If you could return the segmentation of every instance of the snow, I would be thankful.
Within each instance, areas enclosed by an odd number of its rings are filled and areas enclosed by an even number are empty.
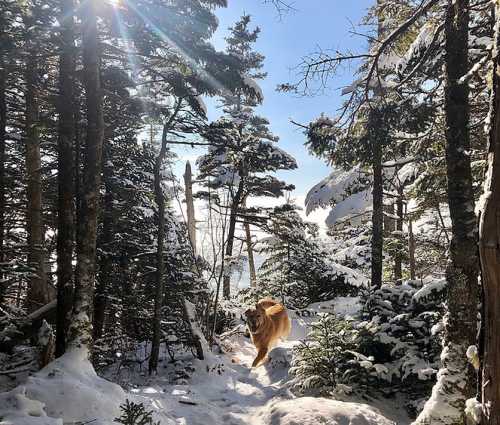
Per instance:
[[[427,299],[433,295],[433,294],[437,294],[442,292],[445,290],[447,283],[446,279],[440,279],[438,280],[432,281],[426,284],[413,295],[413,300],[419,303],[425,304]]]
[[[341,202],[345,199],[347,191],[355,186],[360,185],[362,180],[368,178],[368,175],[357,166],[352,169],[353,170],[346,171],[339,168],[334,170],[331,174],[314,186],[308,193],[305,200],[306,211],[306,215],[308,215],[317,208],[324,208],[328,207],[333,203]]]
[[[122,388],[98,376],[88,359],[88,352],[84,349],[70,351],[47,366],[29,378],[26,383],[14,389],[0,400],[1,411],[6,410],[7,414],[3,420],[11,420],[14,425],[37,425],[41,424],[52,425],[60,425],[68,423],[92,421],[94,425],[113,425],[113,419],[119,415],[119,405],[125,401],[125,393]]]
[[[481,403],[475,398],[470,399],[466,400],[465,414],[468,420],[468,424],[480,424],[482,421],[483,407]]]
[[[463,409],[465,402],[461,389],[465,386],[465,375],[467,368],[467,363],[466,354],[461,346],[449,343],[443,349],[441,357],[442,366],[437,375],[437,381],[433,388],[431,397],[426,402],[423,409],[412,425],[437,424],[442,424],[451,425],[457,423],[462,423],[464,414]]]
[[[326,224],[329,226],[333,226],[342,219],[346,220],[365,213],[371,210],[372,204],[372,189],[367,189],[360,192],[355,193],[344,200],[337,203],[331,211],[326,220]]]
[[[263,91],[259,85],[254,79],[247,75],[246,75],[244,76],[243,77],[243,81],[246,86],[252,90],[253,90],[257,98],[261,101],[264,99]]]
[[[333,311],[346,316],[356,314],[361,307],[360,299],[356,297],[340,297],[329,302],[312,304],[309,308],[311,316],[301,317],[299,313],[291,311],[292,333],[289,340],[280,342],[269,354],[269,361],[256,369],[249,368],[256,353],[255,348],[239,327],[223,340],[224,353],[209,352],[205,345],[208,354],[204,360],[193,359],[190,355],[179,363],[193,374],[183,382],[173,383],[166,372],[175,366],[167,360],[167,354],[162,350],[159,373],[151,377],[135,372],[129,381],[128,391],[98,376],[88,360],[88,353],[84,350],[70,351],[33,376],[24,384],[7,393],[0,395],[0,414],[3,425],[58,425],[80,423],[91,423],[97,425],[111,425],[114,418],[120,415],[119,407],[127,399],[136,403],[143,403],[146,409],[152,411],[154,421],[160,421],[161,425],[226,425],[274,425],[313,424],[322,423],[343,425],[348,424],[355,425],[396,424],[368,405],[347,400],[343,401],[325,398],[295,397],[288,389],[291,350],[306,334],[312,321],[317,320],[317,314]],[[147,344],[138,348],[137,356],[147,358]],[[372,365],[381,374],[386,373],[383,365]],[[188,314],[192,314],[194,306],[187,303]],[[109,372],[116,373],[116,367]]]
[[[280,401],[271,404],[255,415],[255,424],[259,423],[267,425],[314,425],[319,424],[338,425],[393,425],[395,423],[382,416],[379,412],[367,405],[362,404],[345,402],[322,398],[304,397],[299,399]]]
[[[0,394],[0,420],[2,425],[63,425],[62,419],[48,417],[44,409],[45,404],[36,400],[32,400],[26,396],[26,389],[23,387],[17,387],[14,390]]]
[[[419,33],[413,42],[410,46],[405,55],[400,60],[396,67],[401,71],[406,70],[408,64],[414,60],[422,55],[431,44],[434,37],[436,31],[439,30],[432,21],[424,23]]]

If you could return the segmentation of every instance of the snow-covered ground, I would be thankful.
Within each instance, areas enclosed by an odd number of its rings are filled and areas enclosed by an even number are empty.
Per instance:
[[[307,327],[319,312],[334,310],[339,314],[349,314],[356,309],[358,299],[339,299],[335,304],[325,303],[313,305],[308,315],[292,315],[292,333],[289,340],[283,342],[270,353],[268,362],[259,368],[251,369],[250,365],[255,355],[255,350],[250,340],[241,333],[234,333],[222,342],[226,353],[220,354],[209,353],[204,361],[194,360],[183,364],[190,373],[172,384],[171,364],[165,359],[158,375],[150,378],[146,373],[137,373],[129,377],[129,386],[125,389],[98,376],[86,358],[84,351],[68,353],[28,379],[26,383],[0,395],[0,425],[77,425],[89,423],[93,425],[111,425],[119,413],[119,407],[127,398],[132,401],[144,403],[147,409],[154,411],[154,418],[163,425],[291,425],[296,424],[365,425],[405,423],[397,409],[389,409],[386,403],[376,403],[391,419],[385,417],[376,409],[366,404],[319,398],[303,397],[296,398],[288,389],[288,369],[292,346],[305,336]]]

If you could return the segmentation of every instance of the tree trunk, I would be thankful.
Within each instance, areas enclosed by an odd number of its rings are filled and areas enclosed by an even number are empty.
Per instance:
[[[374,289],[380,288],[382,284],[383,260],[383,240],[384,236],[383,231],[384,222],[383,205],[383,178],[382,155],[382,145],[379,137],[373,137],[371,142],[372,154],[372,161],[371,163],[373,175],[372,228],[371,251],[371,279],[370,286]],[[380,112],[376,108],[371,110],[368,124],[372,130],[376,134],[380,132],[384,129],[384,124],[380,116]],[[377,33],[378,39],[382,40],[384,33],[382,7],[384,0],[377,0],[378,14],[377,18],[378,24]],[[374,94],[379,97],[383,97],[383,87],[379,87],[374,90]]]
[[[250,224],[246,219],[244,225],[246,246],[247,248],[248,261],[250,281],[250,288],[256,288],[257,284],[256,271],[254,257],[254,253],[253,248],[251,231]],[[243,207],[246,207],[246,198],[243,202]]]
[[[165,235],[165,201],[163,191],[161,185],[161,168],[165,154],[163,147],[156,160],[154,170],[154,180],[155,198],[158,209],[157,247],[156,256],[157,267],[156,276],[154,310],[153,325],[153,335],[151,353],[149,364],[149,373],[151,374],[157,370],[161,338],[161,314],[164,296],[164,285],[163,281],[164,267],[164,259],[163,255]]]
[[[155,288],[154,315],[153,320],[153,332],[151,352],[149,363],[149,375],[157,371],[161,339],[161,318],[164,299],[164,253],[165,231],[165,199],[162,187],[161,169],[167,153],[167,137],[172,124],[180,109],[181,101],[179,101],[175,110],[168,121],[163,128],[160,151],[156,159],[154,167],[154,186],[155,200],[158,208],[157,237],[157,243],[156,260],[157,264]]]
[[[41,159],[39,133],[39,114],[37,80],[38,70],[36,55],[33,49],[30,48],[25,70],[26,86],[25,98],[26,106],[25,115],[26,159],[27,197],[26,215],[28,240],[28,264],[32,270],[29,278],[26,304],[29,313],[48,303],[50,299],[45,263],[44,246],[44,234],[42,214],[42,193],[41,170]]]
[[[193,190],[192,175],[191,166],[188,160],[185,169],[184,179],[185,185],[186,211],[187,209],[187,223],[189,238],[193,252],[194,256],[196,256],[196,228],[195,213],[193,197]]]
[[[61,8],[61,33],[61,49],[59,69],[59,124],[58,147],[58,220],[57,243],[57,310],[56,333],[56,356],[61,356],[66,351],[66,341],[72,306],[73,282],[73,269],[72,265],[74,241],[74,143],[75,136],[74,99],[75,50],[74,21],[73,15],[74,7],[74,0],[62,0],[60,4]]]
[[[500,5],[497,1],[495,8],[495,37],[492,74],[492,86],[490,106],[491,125],[489,133],[488,166],[481,211],[479,245],[482,270],[482,280],[484,291],[484,315],[483,319],[484,329],[484,355],[482,367],[482,381],[483,425],[500,425],[500,335],[498,331],[498,324],[500,320],[500,91]]]
[[[70,327],[70,335],[71,347],[77,347],[90,348],[92,340],[91,322],[93,303],[93,290],[95,275],[97,222],[101,176],[102,152],[104,126],[102,93],[100,75],[100,48],[98,40],[96,11],[97,5],[97,0],[90,0],[82,5],[83,23],[82,21],[83,69],[83,75],[86,97],[87,127],[81,208],[81,228],[86,230],[82,234],[77,247],[77,260],[75,293],[72,320]]]
[[[244,226],[245,230],[246,240],[248,259],[250,278],[250,285],[252,288],[256,288],[257,284],[256,271],[254,257],[251,232],[250,225],[246,220]]]
[[[5,219],[6,189],[5,172],[6,150],[6,138],[7,116],[6,87],[7,72],[5,59],[3,51],[0,54],[0,269],[3,268],[3,264],[5,260],[4,250],[5,240]],[[4,295],[6,290],[5,283],[0,283],[0,304],[2,304],[4,300]],[[0,273],[0,281],[5,282],[3,273]]]
[[[374,139],[372,146],[373,196],[372,231],[371,250],[371,287],[375,289],[381,287],[382,283],[383,239],[383,179],[382,156],[382,148],[380,142]],[[370,123],[371,126],[376,123]]]
[[[404,249],[403,238],[404,207],[403,198],[403,190],[402,185],[398,190],[398,196],[396,204],[397,215],[396,226],[398,244],[397,247],[397,251],[394,260],[394,276],[396,283],[402,283],[402,250]]]
[[[384,214],[383,218],[384,236],[387,237],[391,237],[393,232],[396,230],[396,225],[394,217],[394,207],[393,203],[388,205],[384,205],[383,208]]]
[[[409,263],[410,279],[415,281],[416,277],[416,273],[415,250],[415,241],[413,231],[413,225],[412,220],[410,217],[408,226],[409,240],[409,245],[408,249],[409,253]]]
[[[238,188],[236,193],[232,200],[230,212],[228,233],[225,253],[226,257],[231,257],[233,252],[234,240],[236,228],[236,223],[238,210],[242,199],[243,191],[243,178],[240,177]],[[224,272],[223,283],[223,295],[224,299],[229,299],[231,290],[230,291],[231,273],[229,269]]]
[[[105,190],[104,199],[104,208],[102,230],[102,239],[100,245],[103,257],[100,266],[100,270],[96,285],[94,297],[93,337],[94,341],[102,337],[103,333],[106,310],[107,306],[108,292],[111,286],[112,272],[112,249],[111,245],[113,241],[113,194],[111,184],[112,176],[112,168],[106,165],[107,161],[105,161],[103,174]]]
[[[164,261],[165,221],[165,199],[161,184],[162,180],[161,175],[161,169],[167,153],[168,134],[174,124],[182,105],[182,99],[179,99],[175,108],[170,117],[163,127],[160,151],[156,159],[154,167],[154,187],[155,199],[158,210],[157,246],[156,257],[157,264],[155,288],[154,314],[153,321],[153,332],[151,352],[149,363],[149,375],[157,371],[161,339],[161,318],[165,292],[164,283]]]
[[[477,226],[474,210],[474,201],[469,153],[469,86],[458,81],[468,70],[468,27],[469,23],[468,0],[449,0],[445,24],[446,46],[445,56],[446,66],[445,106],[446,124],[446,153],[448,192],[448,200],[452,225],[452,239],[450,245],[450,258],[446,275],[448,287],[447,302],[448,310],[444,320],[445,329],[441,368],[431,398],[427,403],[435,406],[438,401],[445,401],[448,405],[446,411],[431,409],[427,413],[419,416],[416,423],[449,424],[465,423],[465,401],[475,395],[475,372],[467,360],[466,353],[468,347],[476,344],[479,289],[478,283]],[[499,387],[496,381],[493,386]]]

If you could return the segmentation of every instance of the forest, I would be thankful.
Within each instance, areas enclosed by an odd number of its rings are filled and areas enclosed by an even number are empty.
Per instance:
[[[318,425],[500,425],[500,214],[500,0],[491,0],[181,0],[0,0],[0,425]]]

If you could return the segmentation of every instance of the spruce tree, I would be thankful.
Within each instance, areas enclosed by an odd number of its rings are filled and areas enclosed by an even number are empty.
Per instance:
[[[245,15],[230,29],[231,33],[227,40],[227,52],[235,61],[244,84],[235,89],[234,95],[224,98],[222,102],[224,116],[211,124],[203,133],[204,138],[212,145],[207,154],[199,158],[197,164],[200,171],[200,177],[211,190],[224,192],[227,196],[227,204],[216,203],[217,208],[227,211],[228,219],[227,235],[225,239],[225,258],[229,262],[233,252],[237,221],[254,222],[259,219],[259,209],[249,210],[243,206],[250,198],[260,196],[281,197],[285,192],[294,188],[268,173],[280,170],[293,169],[297,167],[295,160],[285,152],[276,146],[278,138],[270,132],[268,120],[255,114],[254,110],[264,99],[256,81],[265,78],[266,74],[262,72],[264,57],[252,49],[252,45],[256,42],[260,29],[250,29],[250,16]],[[223,298],[230,298],[230,272],[226,270],[223,277]]]

